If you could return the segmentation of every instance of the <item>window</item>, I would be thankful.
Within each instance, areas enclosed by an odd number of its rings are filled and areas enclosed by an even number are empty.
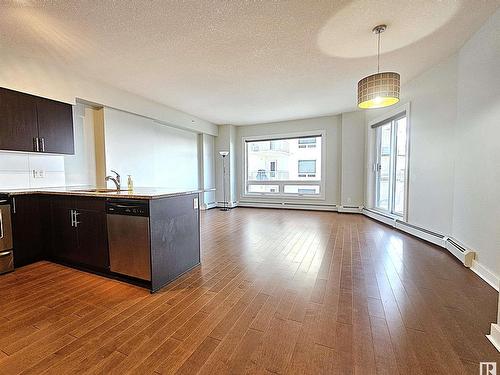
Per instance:
[[[299,160],[298,163],[298,176],[301,177],[315,177],[316,173],[316,160]]]
[[[294,196],[321,197],[323,184],[321,172],[322,152],[322,135],[308,135],[303,137],[296,137],[259,140],[245,140],[245,175],[244,194],[248,195],[277,196]],[[311,145],[315,147],[307,147]]]
[[[406,115],[402,114],[375,126],[376,134],[376,162],[374,170],[376,174],[375,185],[375,207],[379,209],[402,217],[404,213],[406,194],[407,142],[407,122]]]
[[[298,147],[301,148],[315,148],[316,146],[316,138],[300,138],[298,144],[299,144]]]
[[[277,162],[276,161],[272,161],[271,160],[269,169],[270,171],[270,177],[275,177],[276,175],[276,166]]]

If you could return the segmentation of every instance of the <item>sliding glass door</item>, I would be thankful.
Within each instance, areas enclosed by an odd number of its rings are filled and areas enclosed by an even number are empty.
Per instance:
[[[388,120],[376,126],[376,158],[375,171],[376,175],[375,184],[375,208],[400,216],[404,216],[406,194],[407,144],[407,125],[406,116],[404,115]]]

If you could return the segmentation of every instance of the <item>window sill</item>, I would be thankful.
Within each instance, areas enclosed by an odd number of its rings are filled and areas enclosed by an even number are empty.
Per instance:
[[[278,200],[310,200],[315,201],[322,200],[324,201],[325,199],[324,195],[310,195],[288,194],[272,194],[247,193],[243,194],[239,197],[243,200],[246,199],[254,199],[259,198],[257,199],[273,200],[271,199]]]

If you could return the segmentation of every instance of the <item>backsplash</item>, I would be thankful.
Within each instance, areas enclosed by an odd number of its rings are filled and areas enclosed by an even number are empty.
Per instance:
[[[49,187],[64,186],[66,183],[64,155],[43,155],[27,153],[7,152],[0,152],[0,189],[33,188]]]

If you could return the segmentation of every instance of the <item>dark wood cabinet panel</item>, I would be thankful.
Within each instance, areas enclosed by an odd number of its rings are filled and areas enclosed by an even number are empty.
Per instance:
[[[73,224],[72,217],[72,211],[74,208],[74,204],[73,199],[66,197],[56,197],[51,199],[51,214],[52,218],[50,256],[57,260],[61,260],[69,262],[79,262],[80,258],[77,249],[77,236],[76,229]]]
[[[103,269],[107,269],[109,265],[109,261],[107,241],[106,220],[106,214],[103,212],[88,210],[77,210],[77,224],[78,246],[78,251],[82,257],[82,262],[86,265]]]
[[[74,136],[72,106],[68,104],[15,91],[0,87],[0,150],[26,151],[68,154],[74,154]]]
[[[15,267],[20,267],[43,259],[43,252],[44,248],[42,238],[39,200],[38,196],[27,195],[25,196],[17,196],[12,199],[12,224],[13,238],[14,260]]]
[[[37,118],[35,97],[0,87],[0,150],[32,151],[36,151],[35,144],[35,140],[38,135]]]
[[[36,104],[38,124],[38,132],[40,140],[41,151],[51,153],[74,154],[74,143],[73,124],[72,105],[43,98],[37,98]]]
[[[198,198],[197,194],[160,199],[150,201],[151,250],[152,272],[152,290],[155,291],[162,287],[188,270],[200,263],[200,240],[199,211],[195,203]]]
[[[54,259],[82,266],[88,266],[103,269],[107,269],[109,265],[109,259],[107,243],[107,238],[105,204],[104,199],[89,198],[67,197],[60,196],[52,199],[52,255]]]

